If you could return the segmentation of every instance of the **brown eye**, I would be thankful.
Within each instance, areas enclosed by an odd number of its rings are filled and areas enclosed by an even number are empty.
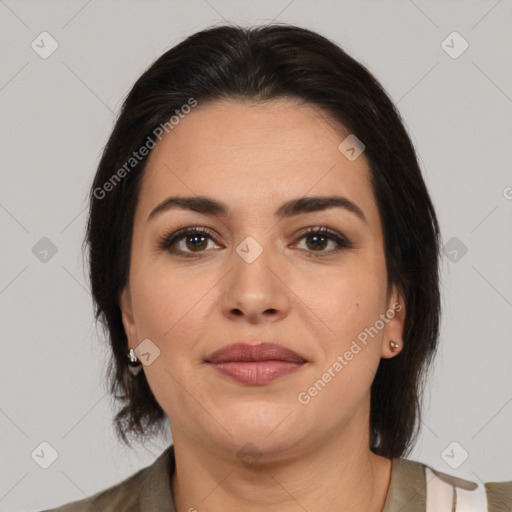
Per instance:
[[[194,234],[183,237],[185,240],[185,246],[193,251],[200,251],[206,249],[207,243],[205,244],[207,237],[201,234]]]
[[[325,248],[329,241],[330,240],[326,237],[322,235],[316,234],[306,236],[305,239],[311,241],[311,243],[306,242],[309,248],[316,251],[317,250],[321,250]]]
[[[302,235],[299,240],[306,240],[306,250],[315,253],[319,253],[318,256],[328,255],[339,251],[342,249],[351,247],[351,243],[344,237],[324,227],[319,228],[312,228]],[[335,247],[331,250],[324,250],[328,245],[330,241]]]
[[[208,240],[213,240],[210,232],[207,228],[192,227],[190,228],[183,229],[169,235],[162,237],[159,243],[160,249],[168,251],[172,253],[188,255],[195,253],[199,254],[206,251],[208,247]]]

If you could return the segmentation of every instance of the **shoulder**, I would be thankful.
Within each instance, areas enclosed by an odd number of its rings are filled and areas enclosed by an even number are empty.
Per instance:
[[[100,511],[105,512],[138,512],[142,510],[148,510],[150,502],[153,506],[160,500],[168,504],[173,502],[169,501],[170,495],[168,466],[172,451],[172,444],[150,465],[143,468],[119,483],[83,499],[64,504],[55,508],[45,510],[40,512],[96,512]]]
[[[436,470],[425,465],[434,475],[454,488],[460,490],[459,494],[464,497],[463,491],[473,491],[478,492],[480,489],[482,493],[486,497],[489,512],[512,512],[512,481],[490,482],[482,482],[478,483],[473,481],[462,479]]]
[[[131,476],[119,483],[106,489],[100,491],[87,498],[65,504],[42,512],[98,512],[98,510],[105,512],[121,511],[126,512],[138,510],[140,507],[140,488],[147,475],[149,468],[143,468]]]
[[[503,512],[512,511],[512,479],[511,481],[493,482],[486,482],[485,484],[489,506],[489,512],[497,511]]]
[[[393,459],[393,470],[395,474],[395,491],[409,489],[420,497],[421,505],[416,510],[424,510],[423,506],[430,502],[436,508],[441,510],[441,504],[450,503],[454,510],[465,510],[467,506],[472,506],[474,510],[493,512],[512,512],[512,481],[494,482],[477,482],[457,477],[435,469],[423,463],[406,459]],[[452,510],[451,506],[445,510]]]

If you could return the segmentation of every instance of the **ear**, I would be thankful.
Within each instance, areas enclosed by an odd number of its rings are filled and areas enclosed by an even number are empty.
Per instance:
[[[137,347],[138,343],[137,331],[133,311],[130,287],[128,283],[120,294],[120,307],[122,315],[122,320],[124,328],[128,341],[128,349]]]
[[[405,310],[405,301],[403,293],[398,289],[396,285],[393,285],[389,297],[385,317],[387,321],[384,329],[383,340],[381,355],[382,358],[391,358],[396,356],[400,353],[404,346],[403,335],[406,311]],[[395,352],[392,351],[390,344],[392,340],[399,345],[399,349]]]

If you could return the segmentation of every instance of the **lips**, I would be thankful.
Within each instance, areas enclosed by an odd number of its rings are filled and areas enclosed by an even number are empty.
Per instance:
[[[273,361],[283,361],[302,364],[307,361],[293,351],[277,344],[269,343],[263,343],[256,345],[251,345],[243,343],[238,343],[218,350],[211,354],[205,361],[216,364],[230,362],[250,362]]]
[[[216,351],[207,358],[206,362],[223,375],[242,384],[253,385],[262,385],[299,370],[307,361],[292,350],[273,343],[263,343],[256,345],[251,345],[243,343],[238,343]]]

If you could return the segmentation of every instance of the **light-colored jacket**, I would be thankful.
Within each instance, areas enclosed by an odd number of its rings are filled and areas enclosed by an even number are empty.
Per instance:
[[[392,460],[391,480],[383,512],[512,512],[512,482],[490,482],[479,484],[440,472],[422,463],[406,459],[396,458]],[[152,464],[140,470],[120,483],[97,493],[89,498],[63,505],[45,512],[176,512],[172,494],[170,476],[175,468],[174,449],[172,443]]]

